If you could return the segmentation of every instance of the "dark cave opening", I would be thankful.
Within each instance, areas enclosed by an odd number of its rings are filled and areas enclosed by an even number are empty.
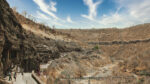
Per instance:
[[[23,69],[24,69],[24,72],[32,72],[32,70],[38,71],[37,70],[39,69],[39,65],[40,65],[38,61],[36,59],[32,59],[28,58],[29,59],[24,59],[21,64]]]
[[[10,58],[12,59],[16,59],[17,57],[17,51],[15,50],[11,50],[10,53]]]
[[[12,71],[11,70],[13,67],[13,65],[17,64],[18,61],[17,56],[18,51],[14,49],[11,48],[13,47],[9,44],[6,44],[5,42],[4,48],[2,52],[2,58],[1,58],[3,66],[3,74],[6,75],[7,75],[8,71]]]
[[[2,54],[2,58],[3,70],[4,75],[7,75],[8,70],[10,66],[8,62],[8,53],[9,55],[8,51],[9,53],[8,48],[4,48]]]

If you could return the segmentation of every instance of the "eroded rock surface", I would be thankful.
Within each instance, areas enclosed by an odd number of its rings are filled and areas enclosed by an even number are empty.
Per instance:
[[[19,52],[23,52],[21,51],[22,43],[23,39],[24,39],[21,25],[19,24],[17,20],[13,14],[13,12],[11,8],[10,10],[8,3],[7,4],[6,0],[0,0],[0,75],[2,75],[4,70],[5,72],[11,64],[14,58],[15,60],[19,57]]]
[[[6,1],[7,0],[0,0],[0,76],[3,76],[3,74],[7,74],[7,71],[11,69],[13,65],[17,65],[23,68],[25,72],[28,72],[33,70],[37,70],[39,67],[40,63],[44,63],[48,61],[50,59],[55,59],[60,57],[60,53],[65,52],[77,51],[81,51],[81,48],[77,45],[74,43],[69,42],[67,43],[63,41],[58,40],[56,41],[50,38],[38,36],[32,32],[25,30],[20,24],[16,18],[12,9],[11,9]]]

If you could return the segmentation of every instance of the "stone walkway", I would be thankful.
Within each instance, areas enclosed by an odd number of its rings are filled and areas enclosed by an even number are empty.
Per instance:
[[[21,74],[22,73],[17,73],[17,75],[16,82],[14,78],[13,77],[12,81],[7,81],[11,84],[37,84],[35,80],[32,78],[31,73],[24,73],[23,77]],[[8,80],[8,76],[6,79]]]

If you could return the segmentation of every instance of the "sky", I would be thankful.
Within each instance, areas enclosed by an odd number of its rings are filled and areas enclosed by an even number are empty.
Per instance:
[[[26,11],[28,15],[27,17],[30,16],[29,18],[35,18],[33,19],[37,22],[39,22],[51,27],[54,26],[57,28],[62,28],[71,29],[75,28],[79,29],[96,28],[94,29],[103,28],[123,28],[136,25],[139,24],[149,23],[150,21],[150,0],[7,0],[10,5],[10,7],[16,7],[18,12],[21,13],[23,13],[23,11]]]

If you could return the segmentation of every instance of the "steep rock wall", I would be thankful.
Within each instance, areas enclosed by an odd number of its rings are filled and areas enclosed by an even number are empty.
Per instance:
[[[21,52],[20,48],[21,48],[23,38],[23,34],[21,25],[19,24],[17,20],[13,14],[12,8],[11,10],[7,2],[5,1],[7,0],[0,0],[0,77],[3,73],[3,71],[5,71],[10,65],[12,60],[9,59],[14,58],[18,58],[14,55],[18,53],[16,52]]]
[[[14,67],[12,66],[15,65],[24,68],[24,71],[27,72],[34,70],[37,70],[39,67],[40,63],[46,62],[50,59],[55,59],[60,57],[60,53],[65,52],[77,51],[81,51],[81,48],[77,45],[74,43],[67,43],[63,41],[58,40],[56,41],[52,39],[44,37],[40,37],[31,32],[24,30],[16,18],[12,10],[9,6],[9,4],[5,1],[7,0],[0,0],[0,76],[3,76],[3,74],[7,74],[7,71]]]

